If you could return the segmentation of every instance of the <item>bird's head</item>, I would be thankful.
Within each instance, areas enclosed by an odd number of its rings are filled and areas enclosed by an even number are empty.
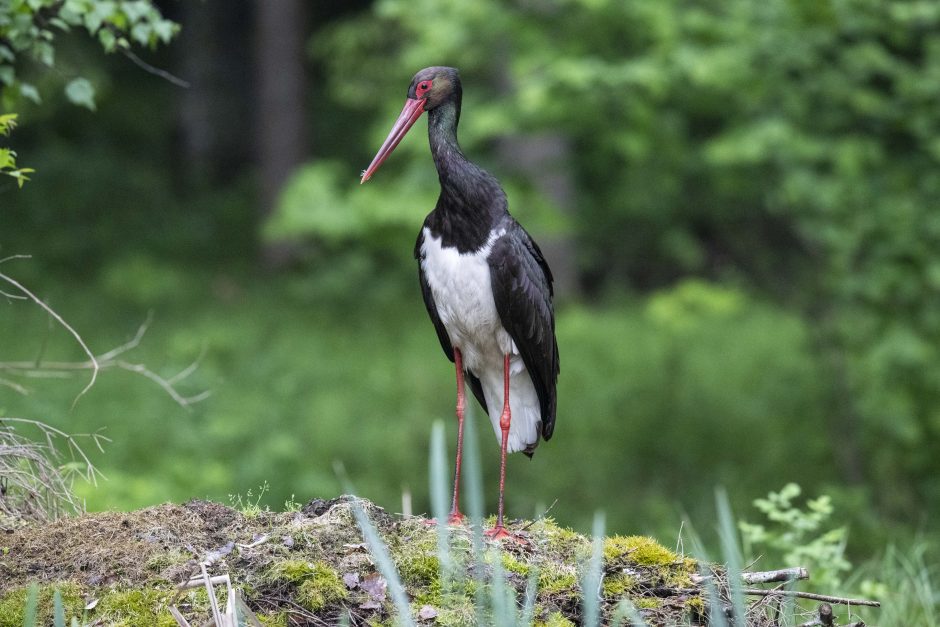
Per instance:
[[[422,113],[433,110],[447,103],[455,103],[458,118],[462,91],[458,72],[455,68],[436,66],[422,69],[414,76],[408,89],[406,102],[397,120],[368,168],[363,172],[361,182],[367,181],[400,142]]]

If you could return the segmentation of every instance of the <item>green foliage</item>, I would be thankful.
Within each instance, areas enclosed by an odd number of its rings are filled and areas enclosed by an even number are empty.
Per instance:
[[[12,177],[17,180],[17,184],[21,189],[25,182],[29,180],[28,174],[35,171],[31,168],[18,168],[16,162],[16,154],[13,150],[4,147],[0,147],[0,173]],[[17,114],[0,114],[0,136],[8,136],[16,126]]]
[[[863,612],[866,623],[902,627],[906,625],[940,625],[940,588],[937,583],[940,572],[936,558],[936,547],[922,539],[903,549],[891,543],[882,555],[869,560],[859,565],[845,587],[881,601],[882,605],[877,612]]]
[[[579,259],[589,289],[625,285],[656,287],[691,274],[746,282],[812,322],[812,342],[828,385],[821,403],[830,421],[844,475],[873,485],[881,507],[903,520],[916,516],[925,499],[937,510],[940,436],[940,215],[940,108],[934,106],[940,95],[940,9],[928,2],[865,0],[808,3],[784,0],[701,3],[656,0],[532,3],[378,0],[371,11],[358,14],[317,36],[312,47],[329,69],[331,92],[351,109],[367,111],[373,127],[363,144],[375,149],[399,105],[396,98],[413,72],[431,62],[459,66],[466,86],[461,138],[466,148],[488,166],[486,148],[504,138],[556,130],[572,146],[564,162],[577,188]],[[399,169],[408,171],[371,182],[405,199],[413,196],[395,188],[394,178],[417,180],[413,170],[431,174],[424,141],[404,141],[396,155]],[[512,165],[505,163],[503,180],[514,183]]]
[[[250,487],[244,497],[240,494],[229,494],[229,500],[232,507],[238,510],[244,515],[249,518],[255,518],[263,512],[268,511],[261,503],[265,493],[269,491],[269,484],[265,481],[259,488],[256,495]]]
[[[28,587],[0,591],[0,627],[32,627],[36,625],[60,624],[60,620],[64,621],[65,617],[81,616],[85,605],[80,586],[73,582],[61,582],[42,586],[34,584]]]
[[[852,567],[844,555],[847,537],[846,527],[827,528],[833,509],[830,497],[824,495],[806,501],[806,510],[802,509],[793,502],[802,492],[800,486],[790,482],[778,492],[770,492],[766,498],[756,499],[753,504],[768,519],[768,525],[739,521],[739,527],[747,554],[752,560],[759,554],[765,555],[765,559],[782,559],[785,566],[806,566],[812,575],[813,585],[833,589],[840,588],[843,574]]]
[[[80,29],[98,41],[105,52],[128,50],[134,45],[150,47],[168,43],[179,30],[179,25],[163,18],[158,8],[149,0],[0,0],[0,102],[7,107],[19,96],[40,103],[40,93],[36,86],[24,80],[22,66],[26,58],[46,68],[57,67],[56,39],[60,34]],[[85,78],[74,78],[65,87],[65,95],[74,104],[95,110],[94,87]]]

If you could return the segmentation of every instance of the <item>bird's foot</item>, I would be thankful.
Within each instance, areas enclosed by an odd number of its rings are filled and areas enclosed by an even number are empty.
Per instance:
[[[447,525],[452,526],[461,526],[465,524],[466,516],[459,511],[454,511],[447,517]],[[425,525],[430,526],[436,526],[439,521],[435,518],[429,518],[424,521]]]
[[[498,541],[509,540],[517,543],[524,544],[528,541],[521,535],[509,531],[502,525],[497,525],[491,529],[486,530],[482,533],[486,538],[492,541]]]

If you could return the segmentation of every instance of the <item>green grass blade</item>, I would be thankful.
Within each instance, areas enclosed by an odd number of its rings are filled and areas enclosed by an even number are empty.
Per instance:
[[[631,627],[647,627],[647,624],[635,606],[629,600],[624,598],[615,607],[611,619],[611,627],[618,627],[628,621]]]
[[[432,514],[437,521],[437,553],[442,576],[446,574],[449,578],[452,571],[448,537],[449,533],[447,521],[448,516],[447,505],[447,481],[448,475],[446,463],[445,428],[442,421],[437,421],[433,424],[430,445],[429,468],[429,479]]]
[[[474,566],[472,574],[475,585],[475,597],[474,602],[477,624],[482,625],[486,624],[487,595],[485,591],[486,582],[483,576],[483,537],[482,533],[484,500],[482,482],[482,475],[479,450],[479,443],[476,431],[475,413],[472,406],[467,406],[464,430],[464,450],[462,475],[467,508],[472,527],[472,558]]]
[[[592,555],[585,568],[581,583],[583,611],[583,627],[597,627],[600,623],[599,600],[599,593],[603,576],[603,549],[605,529],[605,520],[602,512],[596,512],[593,525],[593,542]]]
[[[65,612],[60,591],[55,588],[53,596],[53,621],[54,627],[65,627]]]
[[[411,615],[411,608],[405,590],[392,559],[377,530],[358,501],[353,503],[352,510],[371,554],[375,559],[380,572],[386,580],[394,604],[398,613],[398,624],[408,626],[414,625]]]
[[[414,627],[410,605],[405,590],[389,552],[375,527],[364,510],[359,500],[352,502],[351,509],[371,554],[375,561],[379,571],[385,579],[394,604],[398,613],[398,624],[408,627]],[[355,489],[346,472],[342,463],[337,460],[334,464],[334,470],[346,493],[354,495]]]
[[[743,561],[738,540],[736,528],[729,500],[726,491],[719,487],[716,491],[716,500],[719,522],[719,533],[722,555],[724,561],[726,565],[733,610],[733,622],[736,627],[744,627],[746,610],[741,573],[743,568]]]
[[[538,569],[534,566],[530,567],[526,588],[524,605],[520,619],[519,624],[525,627],[531,626],[533,622],[535,601],[537,596],[538,586]]]
[[[38,584],[33,583],[29,587],[24,612],[24,627],[35,627],[37,624],[37,614],[39,590]]]
[[[713,575],[709,567],[711,560],[700,537],[691,523],[687,519],[683,526],[687,532],[692,555],[699,565],[699,574],[705,578],[704,583],[706,594],[707,605],[709,612],[708,618],[710,627],[728,627],[728,622],[720,598],[717,587],[714,582]]]
[[[493,557],[492,575],[490,585],[490,603],[493,619],[492,623],[498,627],[512,627],[515,623],[515,617],[513,596],[508,589],[509,587],[507,583],[501,557],[501,549],[495,548],[489,552]]]

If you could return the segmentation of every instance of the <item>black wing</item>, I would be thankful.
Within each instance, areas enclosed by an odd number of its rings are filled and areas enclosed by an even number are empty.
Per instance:
[[[491,280],[496,308],[503,326],[511,336],[531,377],[539,398],[542,418],[542,436],[546,441],[552,436],[556,415],[556,384],[559,371],[559,361],[555,330],[555,320],[552,300],[553,292],[551,272],[538,246],[519,224],[510,219],[506,234],[495,242],[488,259],[491,270]]]
[[[438,314],[432,292],[424,274],[422,264],[421,248],[423,241],[423,229],[419,234],[414,253],[418,262],[419,280],[425,305],[443,350],[445,354],[451,362],[455,362],[453,349],[445,327]],[[468,370],[466,379],[474,395],[482,406],[484,411],[488,413],[481,383],[478,377]]]

